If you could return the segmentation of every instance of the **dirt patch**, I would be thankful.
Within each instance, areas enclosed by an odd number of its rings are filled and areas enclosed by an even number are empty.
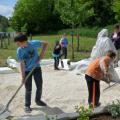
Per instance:
[[[96,118],[92,118],[89,120],[120,120],[120,118],[113,118],[109,115],[101,115],[103,116],[94,117]]]

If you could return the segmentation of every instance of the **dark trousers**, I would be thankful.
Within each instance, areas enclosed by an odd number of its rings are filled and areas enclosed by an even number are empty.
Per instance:
[[[67,59],[67,47],[62,47],[62,55],[60,56],[64,56],[64,59]]]
[[[25,84],[25,106],[30,106],[31,104],[31,100],[32,86],[32,76],[34,76],[34,80],[36,85],[37,90],[36,88],[36,94],[35,101],[39,101],[41,99],[42,91],[42,72],[40,67],[39,67],[35,68],[35,69],[32,74],[27,80]],[[30,72],[25,72],[25,76],[27,76],[29,73]]]
[[[91,77],[87,75],[85,75],[86,83],[87,81],[88,93],[88,103],[91,104],[92,104],[93,100],[93,85],[95,82],[95,92],[94,90],[95,94],[95,104],[96,106],[99,102],[100,96],[100,81],[98,80],[96,80]]]
[[[57,69],[58,69],[59,61],[59,57],[54,57],[54,68]]]

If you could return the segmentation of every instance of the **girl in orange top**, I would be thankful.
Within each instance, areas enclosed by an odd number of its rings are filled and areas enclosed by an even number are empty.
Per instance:
[[[91,105],[95,104],[96,108],[97,107],[101,105],[101,103],[99,103],[100,95],[100,80],[104,80],[104,78],[110,77],[110,74],[108,73],[110,64],[112,63],[110,62],[114,62],[116,55],[113,51],[110,50],[105,57],[99,58],[98,58],[89,64],[89,65],[86,71],[85,76],[85,77],[87,84],[89,94],[88,101],[89,105],[93,104]],[[94,88],[93,86],[94,84]],[[94,93],[96,94],[93,94]]]

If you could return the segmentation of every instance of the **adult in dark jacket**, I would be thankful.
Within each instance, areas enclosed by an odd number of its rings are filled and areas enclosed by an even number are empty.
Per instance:
[[[61,54],[60,56],[61,52],[61,44],[60,46],[59,41],[56,41],[53,52],[53,54],[52,54],[54,58],[54,68],[55,70],[59,70],[58,65],[59,65],[59,61]]]
[[[114,33],[112,33],[111,37],[113,44],[114,42],[115,47],[117,50],[120,49],[120,36],[119,25],[118,24],[114,26]]]

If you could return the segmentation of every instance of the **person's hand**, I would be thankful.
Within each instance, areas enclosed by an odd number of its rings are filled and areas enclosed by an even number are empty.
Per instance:
[[[108,84],[110,84],[110,80],[105,77],[101,80]]]
[[[25,84],[25,78],[22,78],[22,84]]]
[[[105,77],[109,79],[113,78],[112,77],[112,75],[111,74],[107,72],[106,74],[105,72]]]
[[[105,82],[109,84],[112,77],[112,75],[111,74],[107,72],[106,74],[105,72],[105,80],[106,78]]]

